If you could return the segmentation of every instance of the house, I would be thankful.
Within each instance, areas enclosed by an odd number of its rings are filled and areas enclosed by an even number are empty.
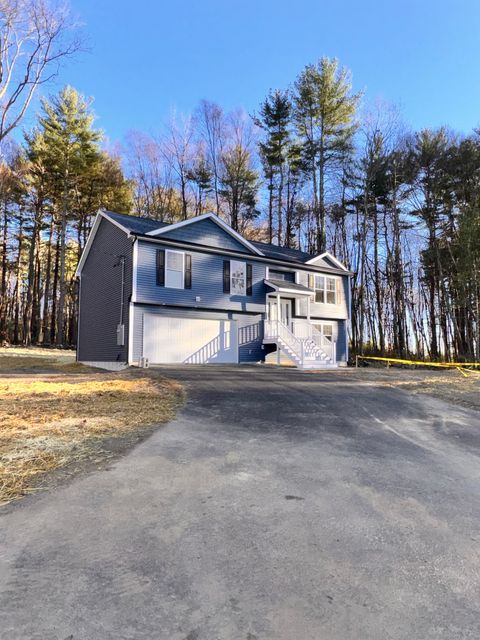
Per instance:
[[[239,363],[287,360],[301,368],[319,368],[345,365],[348,358],[348,330],[350,302],[350,272],[333,256],[327,253],[315,256],[293,249],[247,240],[216,216],[210,213],[173,224],[101,210],[97,215],[76,272],[79,282],[78,361],[111,369],[161,363]]]

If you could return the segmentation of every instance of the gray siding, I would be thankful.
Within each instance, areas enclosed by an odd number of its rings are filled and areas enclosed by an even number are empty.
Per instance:
[[[192,258],[192,289],[173,289],[156,285],[156,250],[172,248],[156,243],[139,241],[138,249],[136,302],[151,304],[178,305],[190,308],[262,313],[265,308],[266,288],[264,284],[266,268],[264,264],[251,260],[246,256],[245,261],[252,264],[252,274],[253,296],[236,296],[223,293],[223,261],[229,257],[201,252],[201,250],[185,250]],[[200,297],[200,301],[196,301],[196,297]]]
[[[222,249],[232,250],[242,252],[248,254],[252,254],[243,244],[239,242],[210,219],[206,219],[190,224],[184,226],[162,234],[166,238]]]
[[[227,319],[236,320],[238,329],[239,357],[240,362],[258,362],[263,360],[265,352],[262,348],[263,332],[263,322],[264,316],[260,314],[251,314],[215,311],[209,312],[200,310],[158,306],[152,305],[135,304],[133,312],[134,324],[132,339],[132,363],[137,364],[143,354],[143,318],[145,313],[176,317],[182,317],[226,320]]]
[[[132,285],[132,244],[126,233],[110,222],[102,218],[81,274],[79,324],[77,355],[78,360],[83,361],[127,362],[129,306],[128,302],[131,294]],[[118,260],[121,255],[125,256],[125,279],[124,302],[125,346],[121,347],[117,346],[116,328],[120,318],[121,282],[122,270]]]

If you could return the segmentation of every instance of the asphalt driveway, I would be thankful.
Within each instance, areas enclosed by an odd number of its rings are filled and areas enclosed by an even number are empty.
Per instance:
[[[480,635],[480,414],[434,400],[362,381],[346,372],[304,373],[292,370],[245,367],[184,367],[165,371],[187,384],[188,403],[176,421],[161,429],[108,470],[92,473],[8,508],[0,518],[0,637],[10,640],[379,640],[479,639]]]

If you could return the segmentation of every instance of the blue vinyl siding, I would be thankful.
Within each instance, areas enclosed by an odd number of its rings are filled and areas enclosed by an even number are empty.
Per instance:
[[[265,308],[266,288],[264,284],[266,268],[264,264],[251,260],[246,256],[244,261],[252,264],[252,296],[236,296],[223,292],[223,262],[226,257],[208,253],[204,253],[199,250],[185,250],[192,258],[192,289],[176,289],[158,286],[156,282],[156,249],[168,249],[169,247],[154,243],[139,241],[137,269],[137,289],[135,302],[169,305],[179,305],[191,308],[233,311],[263,312]],[[196,297],[200,297],[200,301],[196,301]]]
[[[210,218],[193,223],[184,226],[161,234],[166,238],[222,249],[232,250],[252,255],[248,248],[222,229],[214,222]]]
[[[151,305],[134,304],[134,330],[132,340],[132,360],[136,365],[143,354],[143,320],[144,314],[153,314],[174,317],[184,317],[204,319],[235,320],[238,332],[239,362],[258,362],[263,360],[265,352],[262,348],[264,315],[243,314],[230,312],[210,312],[199,310]]]
[[[265,352],[262,348],[263,334],[263,325],[264,315],[258,315],[254,316],[248,315],[232,314],[232,319],[237,320],[238,331],[239,359],[240,363],[255,362],[260,362],[264,360],[265,356]]]
[[[346,361],[347,349],[348,338],[347,325],[347,321],[339,321],[337,325],[337,361]]]

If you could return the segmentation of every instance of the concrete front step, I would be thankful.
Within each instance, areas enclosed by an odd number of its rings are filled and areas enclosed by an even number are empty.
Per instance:
[[[310,370],[329,369],[333,369],[338,368],[338,365],[335,363],[323,361],[318,361],[314,363],[306,363],[305,362],[303,366],[299,365],[297,367],[303,370],[306,369]]]

